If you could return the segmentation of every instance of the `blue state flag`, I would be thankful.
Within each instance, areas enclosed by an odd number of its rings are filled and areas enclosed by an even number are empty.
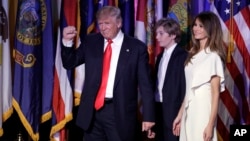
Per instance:
[[[54,35],[53,31],[55,31],[53,28],[52,12],[51,1],[49,0],[44,0],[44,4],[42,1],[41,4],[42,32],[42,40],[41,44],[42,48],[42,63],[42,74],[42,110],[41,108],[42,115],[41,122],[44,122],[51,118],[52,100],[53,88],[54,76],[55,48],[55,44]]]
[[[42,73],[42,110],[41,108],[42,116],[41,121],[42,123],[50,119],[51,118],[51,114],[52,100],[53,89],[55,62],[55,43],[53,31],[54,31],[53,27],[52,12],[51,1],[49,0],[44,0],[44,4],[46,5],[41,5],[41,8],[43,8],[41,12],[42,18],[42,22],[44,25],[42,24],[42,57],[42,68],[43,66]]]
[[[35,141],[39,140],[39,126],[42,120],[47,121],[51,116],[50,112],[51,108],[51,100],[53,84],[53,65],[54,59],[53,55],[52,26],[51,21],[50,0],[18,0],[18,7],[16,23],[15,41],[14,52],[14,71],[13,94],[13,105],[18,114],[21,121],[31,138]]]
[[[93,0],[81,0],[80,3],[80,8],[81,6],[80,10],[81,24],[81,35],[80,33],[81,39],[83,39],[86,34],[94,32],[96,24],[95,26],[95,4]]]
[[[119,2],[119,6],[121,10],[121,12],[123,19],[123,24],[122,29],[124,32],[124,33],[129,35],[134,36],[134,24],[135,20],[134,15],[134,1],[132,0],[120,0]]]

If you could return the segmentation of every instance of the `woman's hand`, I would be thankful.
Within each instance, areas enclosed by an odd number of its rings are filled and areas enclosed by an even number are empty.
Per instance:
[[[211,141],[211,140],[213,136],[213,127],[208,125],[205,129],[203,135],[203,137],[204,141]]]
[[[177,116],[173,123],[173,133],[175,136],[179,136],[180,134],[181,121],[181,117]]]

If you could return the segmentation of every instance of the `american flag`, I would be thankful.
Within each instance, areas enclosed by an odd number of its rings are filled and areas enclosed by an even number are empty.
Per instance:
[[[216,0],[212,3],[211,10],[219,16],[221,20],[224,36],[223,38],[227,51],[226,78],[226,90],[221,95],[221,100],[219,108],[219,112],[217,125],[218,129],[219,140],[229,140],[229,133],[231,124],[250,124],[250,60],[250,0]]]
[[[61,9],[60,7],[58,11],[58,16],[60,13],[60,25],[58,28],[57,48],[56,51],[55,66],[54,87],[52,103],[52,126],[51,130],[50,135],[52,141],[66,141],[67,139],[66,129],[65,127],[67,123],[73,119],[72,108],[73,110],[73,87],[72,87],[70,82],[71,78],[71,72],[66,70],[63,66],[62,64],[61,55],[61,51],[62,29],[67,26],[72,25],[70,26],[75,26],[76,24],[78,0],[58,0],[58,1],[61,5]]]

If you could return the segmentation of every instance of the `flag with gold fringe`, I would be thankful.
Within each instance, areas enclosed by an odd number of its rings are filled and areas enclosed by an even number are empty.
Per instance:
[[[50,0],[19,0],[16,21],[16,26],[14,52],[13,56],[15,61],[14,66],[13,98],[13,105],[23,125],[27,131],[33,141],[39,141],[39,127],[41,123],[46,121],[51,118],[51,103],[53,88],[53,80],[54,60],[53,37],[53,32],[51,20],[51,6]]]

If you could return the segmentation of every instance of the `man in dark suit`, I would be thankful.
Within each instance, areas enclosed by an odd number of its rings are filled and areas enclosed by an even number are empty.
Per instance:
[[[184,63],[187,56],[187,52],[177,44],[181,41],[181,33],[180,26],[175,20],[168,18],[164,18],[159,20],[156,24],[156,38],[159,44],[163,49],[163,52],[157,56],[155,76],[156,87],[155,88],[156,112],[156,126],[155,124],[156,140],[159,141],[179,141],[178,137],[173,135],[172,129],[172,125],[174,120],[178,113],[180,107],[184,98],[185,92],[185,84]]]
[[[143,106],[142,115],[143,113],[142,131],[147,131],[149,137],[153,137],[154,135],[151,131],[151,129],[154,124],[154,97],[152,81],[150,77],[149,58],[146,45],[140,41],[132,37],[127,36],[121,31],[122,21],[120,10],[118,8],[111,6],[105,6],[97,12],[97,20],[100,32],[101,33],[87,35],[78,49],[71,48],[73,39],[76,35],[76,28],[71,26],[64,28],[62,41],[64,46],[62,48],[62,56],[63,66],[67,69],[72,69],[81,64],[85,63],[85,81],[77,116],[76,123],[79,126],[84,130],[84,141],[135,141],[136,136],[138,108],[138,90],[140,90]]]

